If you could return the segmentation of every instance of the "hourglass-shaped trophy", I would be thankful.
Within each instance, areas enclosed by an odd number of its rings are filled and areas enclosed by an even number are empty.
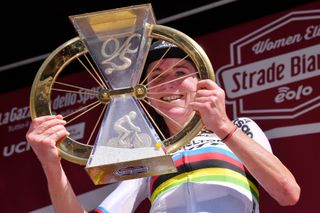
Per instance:
[[[122,8],[70,16],[71,21],[79,36],[58,47],[45,61],[40,68],[34,81],[31,92],[30,105],[32,118],[50,114],[56,114],[52,106],[54,92],[63,92],[92,95],[93,101],[89,104],[70,111],[64,118],[67,122],[67,128],[84,116],[82,124],[86,134],[82,142],[70,136],[57,145],[62,157],[67,160],[84,166],[87,172],[95,184],[109,183],[129,179],[175,172],[176,168],[170,154],[192,139],[201,130],[202,126],[200,117],[195,113],[191,120],[174,135],[167,135],[163,133],[163,128],[150,112],[152,106],[148,98],[148,85],[143,79],[145,62],[153,39],[164,40],[173,44],[180,48],[191,58],[197,69],[200,79],[214,79],[213,69],[208,58],[200,46],[193,40],[186,35],[174,29],[156,24],[151,4],[145,4]],[[74,62],[81,66],[97,84],[96,88],[88,87],[89,78],[76,81],[68,76],[63,75],[62,71],[74,69]],[[100,111],[96,117],[90,116],[85,116],[87,112],[100,107]],[[92,131],[86,130],[91,122]],[[66,83],[62,81],[68,79]]]

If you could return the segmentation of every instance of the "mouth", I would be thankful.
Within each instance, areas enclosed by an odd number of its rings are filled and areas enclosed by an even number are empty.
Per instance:
[[[173,95],[169,96],[165,96],[160,98],[162,101],[169,102],[180,99],[184,96],[182,95]]]

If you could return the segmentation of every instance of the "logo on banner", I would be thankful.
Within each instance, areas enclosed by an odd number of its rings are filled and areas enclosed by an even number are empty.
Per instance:
[[[226,92],[227,103],[233,105],[233,109],[234,117],[246,116],[257,120],[290,119],[296,118],[320,107],[320,86],[319,82],[320,70],[320,10],[305,10],[303,11],[294,11],[266,25],[230,44],[230,64],[221,67],[217,72],[217,80],[224,88]]]

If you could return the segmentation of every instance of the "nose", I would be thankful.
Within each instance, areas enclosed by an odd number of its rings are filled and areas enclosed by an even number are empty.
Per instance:
[[[169,71],[167,72],[169,73],[163,73],[160,75],[152,82],[152,86],[156,86],[153,88],[159,91],[160,90],[166,90],[176,88],[180,81],[181,80],[176,80],[176,76]]]
[[[179,84],[179,80],[174,80],[177,78],[171,75],[167,75],[164,77],[163,84],[162,88],[166,90],[170,90],[175,89],[178,85]]]

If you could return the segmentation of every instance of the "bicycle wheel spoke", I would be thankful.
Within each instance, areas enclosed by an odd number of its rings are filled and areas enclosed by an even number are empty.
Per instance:
[[[78,89],[83,90],[89,93],[86,93],[86,94],[90,93],[88,94],[95,93],[93,94],[98,94],[98,92],[94,90],[78,86],[74,85],[61,82],[56,81],[55,84],[63,85],[64,86]],[[51,88],[53,89],[51,90],[62,91],[62,89],[55,88]],[[79,93],[79,91],[74,91],[70,90],[70,92],[74,92]],[[66,89],[65,91],[67,91]]]
[[[102,82],[97,79],[96,77],[89,69],[82,61],[79,57],[77,59],[82,65],[86,70],[93,78],[96,82],[98,84],[102,87],[102,88],[107,89],[107,87],[104,83],[102,80]],[[89,60],[89,65],[90,63],[92,67],[93,66],[90,61]]]
[[[157,101],[170,106],[174,106],[177,107],[176,105],[172,104],[169,102],[164,101],[160,99],[154,98],[147,95],[146,97],[151,100]],[[177,106],[181,108],[188,109],[188,107],[181,106]]]
[[[98,125],[99,124],[103,114],[107,106],[106,103],[102,110],[94,127],[92,131],[91,132],[91,133],[87,142],[87,146],[89,144],[91,140],[94,133],[95,132]]]
[[[153,94],[151,95],[160,94],[177,94],[177,95],[181,94],[185,94],[191,92],[189,93],[194,93],[197,91],[193,91],[189,90],[191,91],[168,91],[154,92],[149,92],[146,94]]]
[[[161,135],[164,140],[166,139],[166,138],[159,127],[154,120],[148,111],[142,103],[141,104],[141,100],[144,101],[145,103],[148,102],[144,99],[143,99],[139,100],[138,100],[141,106],[144,110],[144,111],[147,115],[148,117],[156,128]]]
[[[157,67],[162,60],[164,58],[171,48],[171,45],[165,52],[159,60],[158,60],[156,64],[152,69],[141,82],[141,84],[145,84],[144,83],[152,73]]]
[[[105,87],[104,86],[105,89],[109,87],[105,84],[105,83],[103,79],[102,80],[101,75],[99,75],[98,71],[96,69],[93,65],[92,63],[87,56],[88,55],[84,55],[84,56],[90,65],[92,69],[98,78],[99,80]]]
[[[100,101],[96,101],[79,109],[69,114],[64,116],[64,118],[67,118],[73,115],[78,113],[78,112],[82,111],[87,108],[92,106],[93,105],[98,103]]]
[[[53,91],[67,92],[72,93],[82,94],[87,95],[97,96],[99,94],[97,93],[93,94],[95,93],[80,92],[80,91],[69,90],[54,88],[50,89]]]
[[[93,103],[95,103],[95,105],[94,105],[80,114],[76,116],[68,121],[67,122],[66,124],[68,124],[74,120],[78,118],[86,113],[90,111],[101,104],[103,104],[101,102],[97,101]]]
[[[168,72],[172,70],[173,66],[174,67],[183,61],[188,57],[190,56],[186,55],[185,57],[181,59],[170,67],[157,76],[145,85],[146,86],[147,86],[160,77]]]
[[[158,87],[161,86],[171,83],[176,81],[181,80],[188,77],[196,75],[198,72],[193,72],[195,73],[191,73],[175,79],[168,81],[167,81],[163,83],[158,84],[151,87],[148,87],[147,90],[153,89]]]
[[[181,125],[173,119],[172,118],[168,116],[158,108],[152,104],[146,101],[147,104],[153,108],[160,114],[164,117],[168,119],[174,123],[177,127],[182,128],[183,126]]]

